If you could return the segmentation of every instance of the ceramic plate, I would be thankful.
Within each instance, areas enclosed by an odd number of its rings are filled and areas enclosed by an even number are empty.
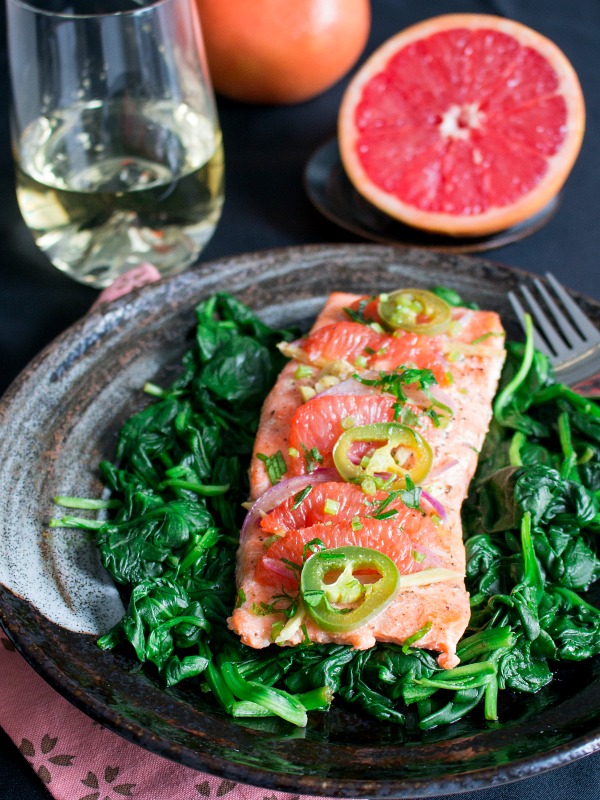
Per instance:
[[[542,210],[523,222],[497,233],[476,237],[453,237],[431,233],[403,224],[376,208],[357,192],[347,177],[341,161],[337,141],[335,137],[317,149],[307,163],[304,175],[305,188],[311,202],[324,216],[343,228],[361,237],[380,243],[424,248],[443,253],[470,253],[481,252],[501,247],[530,235],[544,226],[557,210],[560,200],[558,195]]]
[[[258,311],[269,324],[307,326],[331,290],[358,291],[389,290],[404,285],[451,285],[467,299],[501,312],[511,336],[519,334],[505,295],[527,275],[480,259],[374,245],[295,247],[221,260],[145,288],[89,315],[61,336],[28,367],[6,394],[0,408],[0,579],[0,620],[17,647],[50,684],[93,718],[141,746],[186,765],[233,780],[289,792],[344,797],[429,797],[484,787],[529,776],[600,749],[600,660],[571,665],[545,691],[502,704],[502,725],[488,726],[478,717],[407,740],[404,729],[364,718],[341,708],[313,715],[306,730],[293,729],[280,720],[235,722],[210,706],[190,685],[163,691],[128,656],[98,651],[94,637],[120,616],[120,600],[84,533],[47,528],[55,494],[97,495],[101,489],[96,468],[99,459],[113,455],[117,432],[124,419],[146,402],[141,389],[145,380],[170,380],[193,331],[193,308],[200,299],[225,287]],[[584,309],[600,324],[600,305],[583,299]]]

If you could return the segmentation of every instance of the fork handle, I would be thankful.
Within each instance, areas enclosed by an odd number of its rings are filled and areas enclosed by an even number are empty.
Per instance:
[[[571,386],[572,389],[585,396],[590,397],[600,397],[600,373],[596,373],[596,374],[576,383]]]

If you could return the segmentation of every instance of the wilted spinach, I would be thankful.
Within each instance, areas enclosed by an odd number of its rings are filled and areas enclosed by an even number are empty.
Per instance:
[[[271,329],[230,295],[219,294],[198,305],[195,343],[183,358],[181,375],[167,390],[148,383],[146,390],[156,401],[127,421],[121,430],[115,462],[99,465],[112,497],[110,501],[56,498],[66,508],[110,509],[107,522],[68,515],[51,523],[93,530],[104,565],[130,598],[126,616],[98,642],[102,648],[127,647],[168,686],[194,677],[228,713],[242,717],[277,715],[297,725],[306,725],[306,711],[328,709],[333,696],[375,718],[427,729],[456,722],[482,703],[485,719],[497,719],[499,690],[535,692],[551,681],[556,662],[582,660],[600,652],[600,612],[580,595],[600,577],[596,540],[600,527],[600,408],[554,381],[549,363],[532,345],[511,343],[493,421],[463,513],[472,614],[469,629],[459,645],[460,666],[443,671],[431,653],[409,646],[379,645],[365,652],[341,645],[304,645],[259,651],[246,647],[227,628],[226,620],[236,602],[235,555],[247,492],[247,469],[263,400],[284,363],[274,344],[292,334]],[[454,292],[447,300],[460,304]]]

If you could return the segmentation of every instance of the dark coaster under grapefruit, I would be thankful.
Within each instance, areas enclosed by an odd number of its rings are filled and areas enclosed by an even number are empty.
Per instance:
[[[464,253],[481,252],[501,247],[529,236],[544,226],[555,213],[560,203],[560,195],[556,195],[542,210],[528,219],[503,231],[478,237],[455,237],[427,232],[404,224],[381,211],[366,200],[350,183],[340,159],[337,140],[335,136],[316,150],[307,163],[304,175],[305,188],[312,203],[325,217],[351,233],[375,242],[422,248],[444,253]]]

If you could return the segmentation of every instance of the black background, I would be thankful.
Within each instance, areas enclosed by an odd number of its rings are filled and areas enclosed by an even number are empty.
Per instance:
[[[530,237],[488,254],[493,260],[541,274],[549,270],[570,287],[600,300],[598,257],[600,250],[600,205],[598,195],[600,168],[600,0],[486,0],[459,3],[445,0],[374,0],[372,31],[364,57],[385,39],[409,24],[436,14],[462,11],[492,13],[516,19],[547,35],[563,49],[579,74],[586,100],[587,126],[581,154],[562,193],[560,208],[544,229]],[[312,101],[288,107],[250,106],[217,98],[224,135],[227,177],[224,213],[216,233],[202,255],[202,261],[249,251],[308,243],[359,241],[320,216],[305,196],[302,179],[304,167],[312,151],[335,133],[336,115],[347,78]],[[14,194],[14,177],[9,138],[8,109],[9,97],[3,12],[0,32],[0,393],[42,347],[87,311],[98,293],[63,276],[37,251],[20,218]],[[465,800],[504,800],[508,798],[556,800],[598,800],[600,796],[600,753],[532,779],[459,796]],[[0,730],[0,800],[44,800],[48,795],[9,739]]]

